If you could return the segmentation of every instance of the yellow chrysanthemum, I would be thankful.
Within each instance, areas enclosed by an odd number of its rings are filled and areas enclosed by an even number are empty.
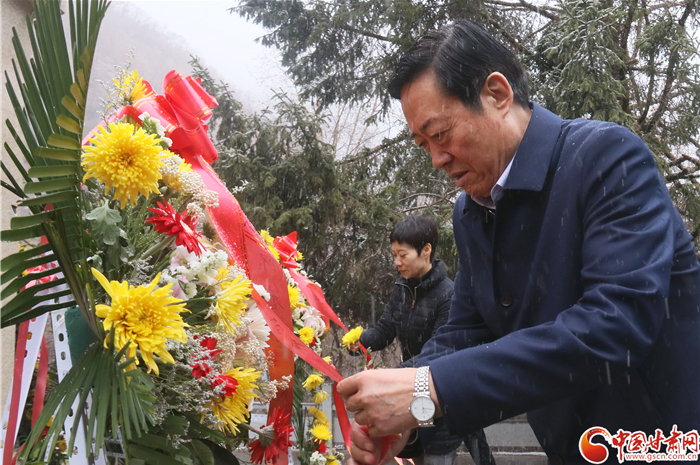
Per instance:
[[[221,283],[222,291],[217,295],[215,308],[218,318],[218,328],[224,327],[230,334],[236,333],[236,327],[241,324],[241,318],[245,313],[245,309],[247,308],[246,301],[251,295],[252,286],[251,281],[244,278],[241,274],[235,281],[225,281]]]
[[[135,206],[139,194],[146,196],[158,192],[158,181],[162,178],[159,169],[163,166],[162,157],[162,149],[156,136],[148,134],[144,130],[127,123],[109,123],[109,131],[102,126],[99,127],[99,134],[90,140],[95,146],[84,146],[84,152],[81,163],[86,173],[83,182],[92,177],[105,184],[105,195],[114,187],[115,191],[114,198],[119,201],[122,210],[128,202]]]
[[[57,441],[56,446],[61,453],[65,453],[67,449],[67,444],[65,439],[61,439]]]
[[[327,357],[323,357],[323,359],[326,363],[331,364],[331,356],[325,356]]]
[[[255,398],[260,397],[253,391],[259,387],[255,384],[261,373],[252,368],[243,368],[239,367],[228,371],[225,375],[236,379],[238,384],[235,393],[229,397],[224,396],[214,400],[206,404],[223,424],[222,429],[226,428],[234,434],[239,432],[237,425],[246,421],[249,415],[249,404]]]
[[[304,344],[308,345],[312,343],[315,339],[315,333],[313,329],[314,328],[306,327],[307,326],[303,327],[298,331],[298,335],[300,339]]]
[[[327,456],[326,459],[327,459],[325,465],[339,465],[338,461],[336,460],[335,456]]]
[[[310,407],[309,412],[315,420],[315,423],[318,424],[323,425],[330,426],[330,424],[327,417],[323,411],[319,409],[314,407]]]
[[[299,308],[304,307],[304,302],[298,287],[288,285],[288,291],[291,309]]]
[[[265,242],[268,248],[278,262],[280,259],[279,252],[275,249],[273,245],[274,241],[274,238],[270,235],[268,231],[264,230],[260,230],[260,234],[262,238]]]
[[[229,271],[228,267],[224,266],[219,269],[215,278],[215,280],[220,282],[225,280],[228,275]]]
[[[310,432],[314,439],[318,441],[327,441],[331,439],[332,435],[329,427],[325,425],[321,424],[317,424],[312,428],[311,428]]]
[[[119,98],[121,100],[129,101],[127,103],[132,103],[139,99],[148,95],[148,90],[142,78],[139,77],[137,69],[128,74],[121,80],[117,79],[113,79],[115,86],[115,92],[118,92]]]
[[[313,400],[314,404],[320,404],[324,402],[329,396],[329,395],[326,391],[320,390],[314,394]]]
[[[347,333],[343,336],[342,341],[343,347],[347,348],[352,345],[358,342],[362,333],[362,327],[358,326]]]
[[[306,380],[302,383],[302,386],[306,389],[310,391],[316,388],[322,384],[324,380],[323,381],[323,377],[317,374],[313,374],[309,376],[308,376]]]
[[[187,311],[182,300],[171,296],[171,284],[155,289],[160,279],[159,273],[148,286],[131,287],[127,282],[108,281],[98,270],[92,268],[93,274],[111,298],[111,305],[96,305],[96,315],[104,319],[103,324],[105,331],[110,331],[113,324],[115,328],[115,347],[119,351],[128,341],[132,341],[127,351],[127,358],[136,357],[138,348],[141,353],[141,357],[148,367],[148,373],[152,370],[158,375],[159,370],[154,358],[154,354],[158,355],[162,361],[174,364],[174,360],[166,349],[165,343],[169,339],[184,343],[188,339],[184,328],[189,326],[183,322],[180,312]]]

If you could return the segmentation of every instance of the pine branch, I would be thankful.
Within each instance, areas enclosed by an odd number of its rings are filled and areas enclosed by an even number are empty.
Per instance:
[[[672,49],[673,51],[669,59],[668,65],[667,67],[665,84],[659,102],[659,106],[652,117],[647,124],[644,125],[644,131],[649,132],[658,122],[667,109],[670,98],[670,94],[676,79],[675,71],[679,58],[680,53],[678,48]],[[678,23],[683,30],[686,21],[691,12],[693,11],[694,3],[690,2],[687,4],[683,14]]]

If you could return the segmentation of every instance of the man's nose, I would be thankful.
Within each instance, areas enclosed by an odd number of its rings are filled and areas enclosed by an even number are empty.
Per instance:
[[[440,148],[437,148],[431,151],[431,158],[433,166],[437,169],[444,169],[445,165],[451,161],[452,157],[450,154]]]
[[[398,268],[399,267],[401,263],[400,264],[400,259],[398,258],[396,258],[394,259],[395,265]]]

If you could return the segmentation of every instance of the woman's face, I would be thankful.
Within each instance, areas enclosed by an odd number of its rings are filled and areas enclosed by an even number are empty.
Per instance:
[[[392,242],[392,253],[396,267],[401,274],[405,279],[420,278],[431,269],[430,255],[431,253],[431,245],[427,243],[420,255],[413,246],[404,243]]]

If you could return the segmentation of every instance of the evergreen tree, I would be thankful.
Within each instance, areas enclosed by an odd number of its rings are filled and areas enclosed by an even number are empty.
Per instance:
[[[471,19],[480,23],[518,54],[529,73],[533,99],[566,118],[585,117],[611,121],[625,125],[645,140],[656,156],[660,169],[695,241],[700,246],[700,205],[697,179],[700,173],[697,151],[700,141],[700,75],[698,67],[697,1],[674,2],[662,0],[560,0],[555,3],[536,5],[523,0],[476,0],[430,1],[341,0],[330,2],[311,0],[242,0],[234,11],[271,31],[261,39],[263,44],[280,49],[283,64],[299,88],[319,109],[341,102],[365,100],[382,95],[382,117],[391,104],[385,88],[398,58],[422,34],[459,18]],[[390,152],[396,146],[403,147],[404,169],[408,172],[418,170],[422,164],[410,165],[414,159],[404,141],[399,136],[363,152],[373,163],[363,165],[357,156],[354,161],[370,170],[387,170],[398,158]],[[393,179],[384,188],[400,190],[407,187]],[[448,206],[452,200],[447,195],[441,205]]]
[[[392,225],[399,219],[395,193],[378,191],[374,177],[365,174],[348,177],[343,166],[335,163],[333,147],[322,141],[321,132],[324,116],[310,111],[304,104],[294,102],[284,94],[277,94],[275,108],[247,116],[226,85],[217,82],[194,60],[194,75],[201,77],[203,87],[220,102],[210,121],[210,132],[219,153],[219,159],[213,166],[223,181],[232,189],[245,212],[256,228],[268,230],[272,236],[285,235],[296,230],[306,272],[323,286],[328,302],[344,320],[352,323],[369,321],[373,302],[378,309],[388,299],[395,275],[388,237]]]

